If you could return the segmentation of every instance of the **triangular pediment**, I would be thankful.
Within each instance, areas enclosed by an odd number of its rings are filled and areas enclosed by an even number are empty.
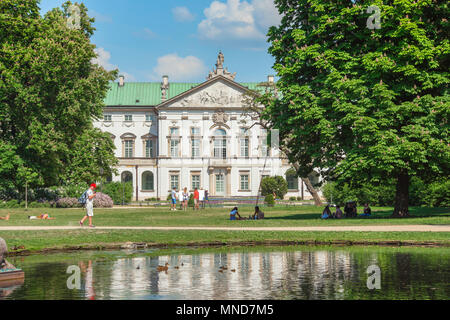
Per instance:
[[[234,81],[221,76],[218,76],[205,82],[159,105],[157,109],[186,108],[241,108],[243,103],[244,95],[249,89]]]

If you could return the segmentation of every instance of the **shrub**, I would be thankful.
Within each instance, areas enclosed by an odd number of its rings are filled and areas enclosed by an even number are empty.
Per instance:
[[[264,201],[269,207],[273,207],[275,204],[275,200],[272,194],[267,194]]]
[[[96,196],[94,199],[94,207],[99,208],[109,208],[113,207],[113,202],[112,198],[108,195],[97,191]]]
[[[288,190],[288,186],[287,182],[283,177],[279,176],[274,176],[276,177],[265,177],[261,182],[261,193],[264,197],[265,196],[269,194],[275,193],[279,199],[283,199],[286,194]]]
[[[303,200],[301,196],[299,196],[298,198],[297,196],[297,201],[302,201]]]
[[[112,183],[105,184],[102,189],[103,193],[106,194],[112,198],[114,204],[118,205],[122,204],[123,200],[126,203],[130,203],[132,198],[133,192],[133,186],[131,182],[126,183],[116,182],[110,182]]]
[[[450,207],[450,196],[449,192],[450,188],[450,180],[446,180],[444,181],[439,181],[432,183],[428,186],[423,200],[424,200],[425,205],[435,207]]]
[[[82,206],[78,203],[78,199],[77,198],[73,198],[65,197],[66,198],[62,198],[57,201],[56,202],[56,207],[59,208],[73,208],[80,207]]]
[[[291,201],[295,201],[298,199],[294,196],[292,196],[288,199]]]
[[[195,203],[194,202],[194,194],[191,194],[189,199],[188,202],[188,207],[194,207]]]

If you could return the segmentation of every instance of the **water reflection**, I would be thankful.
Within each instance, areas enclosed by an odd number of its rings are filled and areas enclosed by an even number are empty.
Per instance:
[[[0,291],[0,299],[72,299],[188,299],[199,300],[222,299],[226,300],[241,299],[436,299],[447,299],[449,295],[449,254],[437,254],[386,252],[364,250],[356,251],[341,250],[311,250],[276,252],[211,253],[191,255],[146,256],[144,251],[140,257],[125,258],[81,260],[77,262],[82,272],[82,290],[70,290],[65,286],[68,276],[65,272],[71,262],[39,263],[28,263],[24,259],[22,266],[27,275],[24,286],[12,291]],[[366,288],[367,267],[374,264],[380,266],[382,273],[382,289],[373,291]],[[169,270],[165,272],[158,272],[157,267],[169,262]]]

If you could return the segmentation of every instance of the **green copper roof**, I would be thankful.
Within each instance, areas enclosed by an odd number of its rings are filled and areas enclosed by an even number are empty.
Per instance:
[[[125,82],[124,87],[119,87],[118,82],[112,82],[104,102],[106,106],[155,106],[161,103],[161,84],[158,82],[151,83],[147,82]],[[197,86],[202,83],[180,83],[172,82],[169,87],[168,98],[170,99]],[[257,90],[258,83],[240,83],[241,85],[253,90]]]

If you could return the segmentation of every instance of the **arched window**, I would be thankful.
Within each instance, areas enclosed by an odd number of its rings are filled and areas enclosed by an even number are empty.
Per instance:
[[[296,175],[295,170],[291,169],[289,169],[286,173],[286,178],[288,185],[288,190],[298,190],[299,186],[298,185],[298,178]]]
[[[153,191],[154,189],[154,176],[152,172],[148,171],[147,171],[142,174],[142,190],[145,191]]]
[[[132,182],[133,181],[133,177],[132,173],[128,171],[123,171],[121,175],[121,179],[122,183]]]
[[[226,159],[227,155],[227,150],[226,131],[223,129],[218,129],[214,131],[214,158],[217,158]]]

